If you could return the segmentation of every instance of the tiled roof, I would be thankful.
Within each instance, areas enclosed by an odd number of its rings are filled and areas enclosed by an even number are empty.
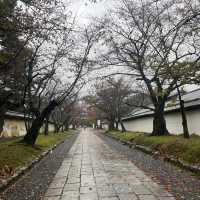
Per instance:
[[[194,108],[192,107],[200,106],[200,88],[182,95],[182,99],[184,100],[185,104],[185,108]],[[151,115],[154,114],[152,113],[154,112],[149,109],[140,109],[136,108],[138,109],[134,109],[130,114],[123,118],[123,120],[126,120],[139,117]],[[172,112],[180,109],[179,100],[178,101],[178,96],[176,96],[170,100],[166,102],[165,112]],[[153,105],[148,105],[148,107],[152,107],[153,109]]]

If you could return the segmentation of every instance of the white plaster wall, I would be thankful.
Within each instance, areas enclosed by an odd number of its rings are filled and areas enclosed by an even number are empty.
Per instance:
[[[49,127],[48,126],[49,132],[54,132],[55,131],[55,127],[54,124],[50,124],[48,125]]]
[[[128,131],[148,132],[152,132],[153,126],[153,117],[142,117],[144,118],[140,118],[129,121],[125,121],[123,122],[125,127]],[[175,134],[179,134],[183,133],[182,127],[182,123],[181,114],[177,112],[178,113],[171,113],[165,114],[166,124],[167,122],[167,127],[170,133]],[[188,121],[188,126],[190,134],[194,133],[200,135],[200,109],[196,109],[196,110],[186,112]]]
[[[188,123],[188,127],[190,134],[194,133],[198,135],[200,135],[200,109],[196,109],[196,110],[186,112],[187,116]],[[171,130],[172,133],[183,133],[182,122],[181,116],[180,113],[174,113],[172,119],[172,115],[167,117],[167,124]]]
[[[102,128],[106,130],[108,130],[109,126],[108,124],[102,124]]]
[[[182,125],[182,121],[180,113],[168,113],[170,114],[166,114],[165,117],[168,130],[171,134],[181,134],[183,132]]]
[[[123,121],[124,127],[125,125],[126,130],[130,131],[141,132],[151,132],[153,129],[153,118],[151,117],[142,117],[144,118],[140,118],[128,121]]]
[[[48,124],[48,131],[50,132],[54,132],[55,130],[55,126],[53,124],[49,123]],[[41,128],[39,132],[42,133],[44,133],[45,128],[45,124],[43,124],[43,126]]]
[[[23,120],[11,119],[5,119],[4,121],[4,125],[3,130],[1,134],[1,136],[6,137],[23,136],[26,134],[26,128]]]
[[[0,132],[0,137],[15,137],[24,136],[26,133],[26,129],[25,125],[24,120],[20,119],[5,119],[4,122],[3,130],[1,134]],[[54,125],[49,123],[49,132],[53,132],[55,131],[55,127]],[[41,130],[40,128],[40,133],[43,133],[44,131],[44,126],[42,126]]]

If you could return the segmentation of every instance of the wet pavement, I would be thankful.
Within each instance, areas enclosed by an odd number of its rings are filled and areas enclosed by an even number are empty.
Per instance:
[[[125,155],[121,154],[114,150],[102,139],[96,135],[92,129],[85,129],[87,130],[82,130],[73,146],[67,154],[47,190],[44,199],[47,200],[175,200],[175,198],[160,185],[155,182],[140,169],[129,160]]]

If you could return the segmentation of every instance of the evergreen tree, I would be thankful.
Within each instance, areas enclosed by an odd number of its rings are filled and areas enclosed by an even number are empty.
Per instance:
[[[21,103],[21,99],[23,95],[24,83],[25,83],[24,78],[26,61],[27,62],[32,49],[26,48],[25,41],[22,40],[23,32],[21,28],[23,22],[22,15],[19,14],[23,11],[17,5],[17,0],[2,0],[0,3],[0,111],[0,133],[2,130],[5,112],[9,109],[13,109],[15,110],[19,108]]]

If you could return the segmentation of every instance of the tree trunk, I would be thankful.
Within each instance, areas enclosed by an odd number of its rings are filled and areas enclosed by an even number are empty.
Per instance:
[[[12,93],[9,94],[3,97],[1,97],[0,102],[0,137],[3,130],[5,116],[5,112],[6,113],[8,109],[7,106],[9,98],[12,96]]]
[[[121,130],[122,132],[126,132],[126,129],[121,119],[120,120]]]
[[[3,130],[5,115],[5,114],[7,110],[6,106],[2,106],[0,109],[0,137]]]
[[[48,135],[49,131],[49,116],[46,118],[45,125],[44,135]]]
[[[57,105],[58,105],[56,101],[51,101],[49,105],[44,109],[40,115],[40,116],[35,119],[34,120],[31,127],[27,132],[28,133],[24,136],[24,140],[23,141],[28,144],[33,145],[34,145],[39,134],[39,131],[43,124],[45,118],[54,110]]]
[[[183,132],[184,138],[188,138],[186,139],[190,138],[188,127],[187,118],[185,111],[184,102],[182,99],[180,91],[178,86],[177,85],[177,90],[179,99],[180,107],[182,119]]]
[[[182,119],[182,124],[183,128],[184,138],[188,138],[186,139],[190,138],[188,127],[186,113],[185,114],[184,101],[182,100],[181,99],[180,104]]]
[[[164,115],[164,106],[165,108],[164,104],[159,104],[155,110],[153,122],[153,131],[151,135],[154,136],[170,135],[169,134],[169,133],[166,126],[166,123]]]
[[[4,115],[0,114],[0,137],[2,132],[3,132],[4,120]]]
[[[59,133],[60,127],[58,124],[55,124],[55,133]]]
[[[115,127],[117,131],[118,129],[119,131],[119,124],[117,120],[115,121],[116,125]]]
[[[100,125],[100,129],[103,129],[102,124],[101,122]]]
[[[75,124],[72,124],[72,129],[75,130],[76,128]]]
[[[69,124],[67,120],[65,123],[65,131],[68,131],[69,127]]]
[[[115,129],[114,122],[114,120],[111,120],[109,123],[109,131],[111,131]]]

